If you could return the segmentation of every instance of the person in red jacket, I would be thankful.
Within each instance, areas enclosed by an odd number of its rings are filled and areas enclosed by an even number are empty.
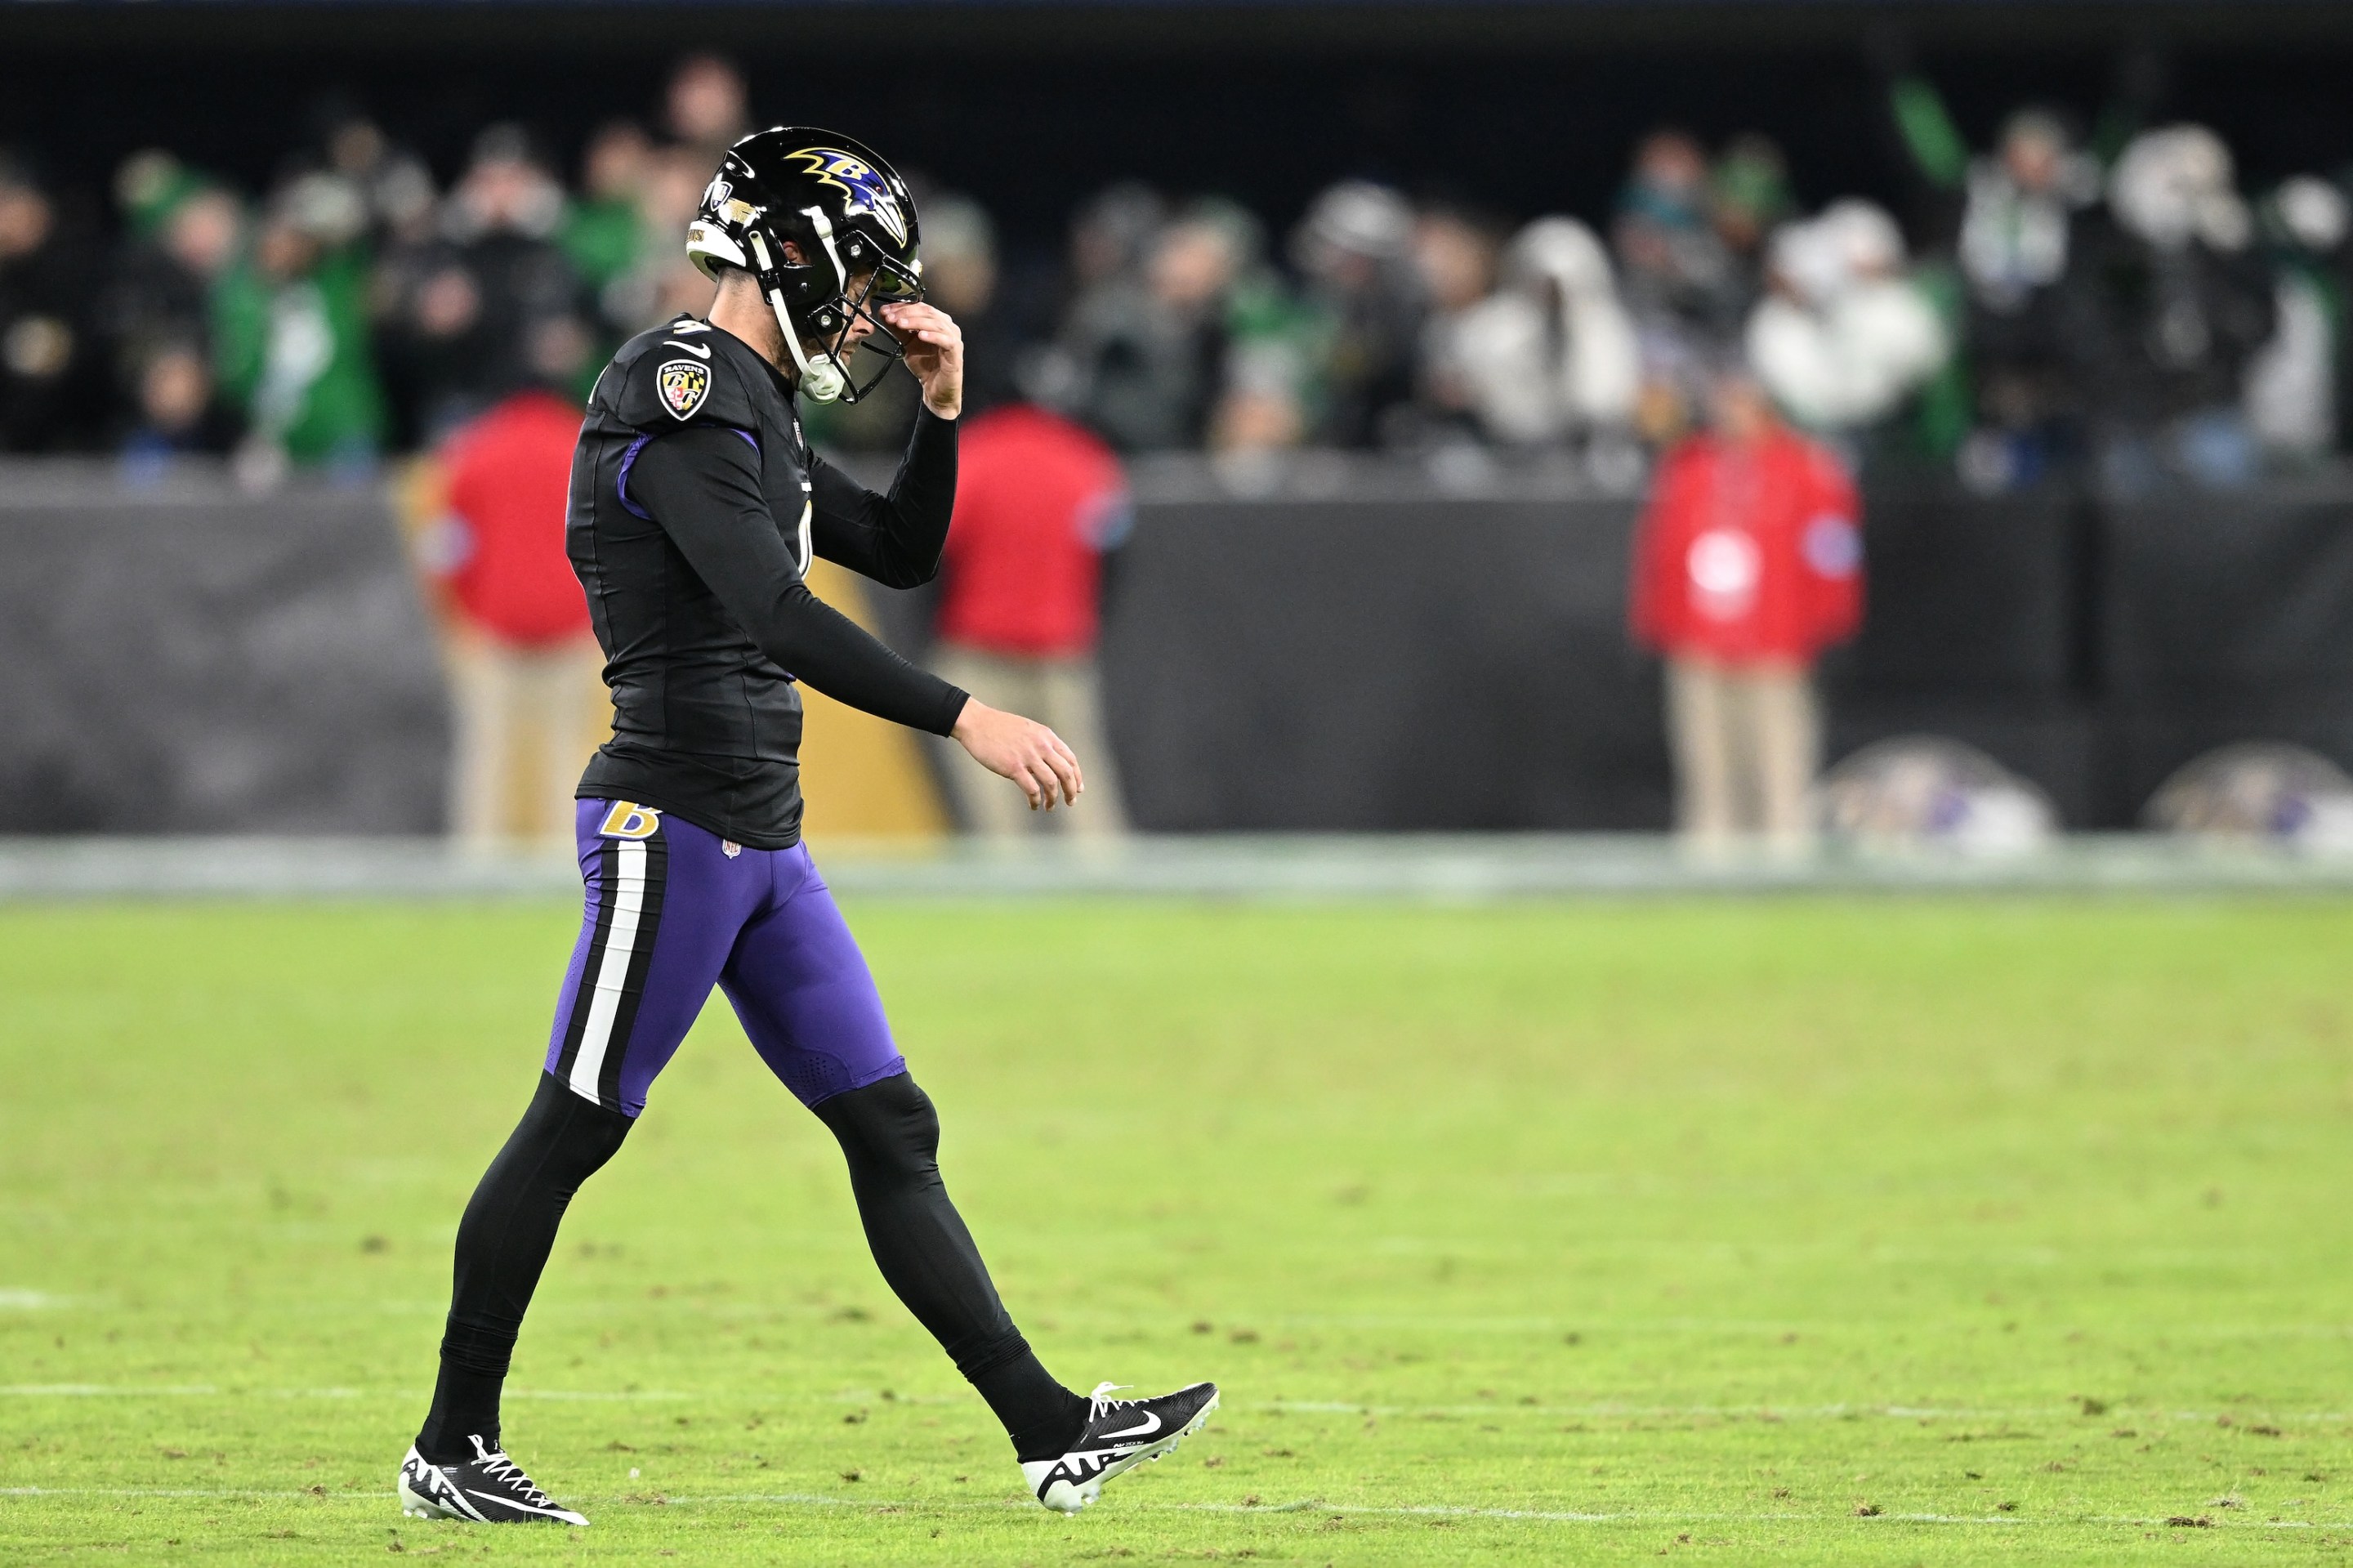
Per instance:
[[[1085,809],[1057,816],[1069,833],[1117,833],[1125,826],[1103,730],[1096,662],[1103,552],[1120,544],[1132,524],[1133,511],[1125,475],[1113,450],[1083,427],[1032,404],[1012,403],[968,418],[960,441],[957,495],[943,562],[944,588],[936,626],[943,645],[935,664],[941,675],[985,702],[1037,716],[1089,759]],[[1020,832],[1030,816],[1008,792],[965,787],[962,770],[952,771],[965,821],[976,832],[1003,834]]]
[[[1811,670],[1821,651],[1854,633],[1863,607],[1859,497],[1836,456],[1783,425],[1762,387],[1744,370],[1720,375],[1712,389],[1712,428],[1671,449],[1662,462],[1636,539],[1630,621],[1636,640],[1665,655],[1669,738],[1675,770],[1678,826],[1695,841],[1715,845],[1754,835],[1785,850],[1804,845],[1811,836],[1810,792],[1820,762],[1820,724]]]
[[[451,623],[448,654],[457,728],[449,784],[452,832],[478,847],[513,838],[569,843],[576,778],[595,746],[601,662],[586,601],[565,550],[565,511],[571,463],[582,416],[578,408],[543,389],[512,394],[454,433],[441,450],[448,513],[437,528],[432,559],[447,590]],[[513,807],[527,801],[527,814],[519,821]]]

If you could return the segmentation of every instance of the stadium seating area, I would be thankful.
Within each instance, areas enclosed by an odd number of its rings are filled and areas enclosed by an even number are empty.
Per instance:
[[[935,296],[969,323],[982,402],[1018,395],[1072,409],[1126,451],[1208,449],[1243,483],[1292,447],[1384,448],[1458,470],[1537,452],[1610,492],[1639,488],[1646,455],[1692,422],[1697,381],[1731,355],[1749,360],[1791,414],[1870,466],[1957,472],[1976,490],[1999,493],[2089,471],[2112,488],[2232,487],[2335,453],[2346,368],[2347,198],[2337,181],[2306,174],[2242,192],[2221,135],[2163,119],[2129,75],[2094,126],[2026,106],[1973,148],[1928,74],[1892,58],[1880,62],[1882,131],[1899,149],[1908,195],[1894,207],[1812,189],[1764,128],[1715,144],[1667,128],[1639,140],[1609,211],[1512,213],[1356,177],[1333,183],[1293,220],[1216,194],[1121,183],[1078,199],[1058,261],[998,242],[983,193],[924,188],[925,250]],[[543,146],[516,122],[482,127],[464,167],[438,171],[355,110],[325,118],[267,189],[243,190],[158,148],[121,163],[106,231],[53,203],[33,161],[0,162],[0,448],[17,452],[117,451],[138,472],[179,453],[237,453],[248,482],[266,482],[291,463],[351,472],[425,446],[522,383],[583,389],[614,341],[707,296],[675,243],[721,148],[761,110],[727,60],[689,59],[671,79],[657,131],[617,119],[577,146]],[[839,411],[820,433],[839,448],[892,447],[913,400]]]

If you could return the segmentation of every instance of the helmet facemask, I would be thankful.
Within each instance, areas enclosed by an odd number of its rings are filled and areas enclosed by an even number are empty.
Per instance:
[[[830,297],[807,309],[805,321],[796,322],[780,267],[769,250],[766,235],[756,226],[749,234],[758,280],[798,373],[797,389],[818,403],[855,403],[869,395],[905,356],[904,345],[878,313],[884,304],[919,302],[923,296],[919,260],[911,267],[883,254],[853,233],[845,247],[839,244],[829,220],[820,209],[807,207],[800,215],[809,220],[823,255],[803,264],[828,270],[834,284]],[[849,341],[852,326],[862,318],[872,329],[861,342],[882,361],[861,383],[849,366],[859,345]],[[818,346],[812,355],[803,338],[814,339]],[[853,295],[850,280],[860,280]]]

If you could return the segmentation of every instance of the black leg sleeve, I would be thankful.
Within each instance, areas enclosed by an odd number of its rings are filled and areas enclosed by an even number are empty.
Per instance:
[[[1055,1381],[1043,1368],[1003,1307],[975,1243],[947,1194],[936,1163],[940,1127],[933,1103],[904,1074],[822,1101],[814,1108],[842,1146],[869,1244],[884,1279],[989,1404],[1024,1459],[1059,1457],[1084,1425],[1088,1402]]]
[[[543,1074],[530,1107],[478,1186],[464,1213],[457,1238],[453,1290],[432,1406],[417,1445],[427,1461],[450,1462],[470,1457],[468,1437],[478,1435],[494,1447],[498,1442],[500,1393],[524,1315],[555,1240],[560,1221],[576,1190],[617,1152],[632,1124],[630,1118],[583,1098],[553,1075]]]

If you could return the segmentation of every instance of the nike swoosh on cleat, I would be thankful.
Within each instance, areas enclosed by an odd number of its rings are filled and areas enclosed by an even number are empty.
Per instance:
[[[1100,1434],[1101,1440],[1108,1441],[1140,1436],[1147,1436],[1159,1430],[1162,1425],[1160,1418],[1155,1413],[1144,1412],[1144,1425],[1120,1431]]]
[[[552,1508],[543,1508],[509,1497],[504,1497],[470,1489],[463,1489],[467,1495],[522,1511],[536,1513],[549,1513],[554,1511]]]
[[[672,339],[666,339],[662,341],[666,346],[674,346],[705,360],[712,359],[712,350],[707,347],[684,343]]]

